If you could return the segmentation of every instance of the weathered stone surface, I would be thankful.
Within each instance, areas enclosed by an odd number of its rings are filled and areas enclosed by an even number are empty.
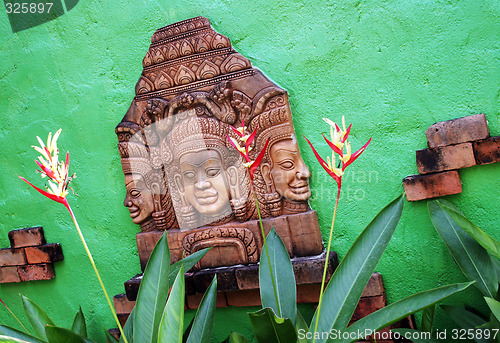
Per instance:
[[[417,150],[416,155],[417,166],[419,174],[425,174],[458,169],[469,167],[476,165],[476,161],[474,157],[474,153],[472,147],[472,143],[463,143],[461,144],[429,149]]]
[[[4,248],[6,249],[0,249],[0,267],[3,266],[11,266],[22,265],[26,264],[26,258],[24,250],[24,248],[13,249],[9,248]]]
[[[136,301],[139,288],[142,278],[142,274],[137,274],[137,275],[124,283],[124,286],[127,298],[130,301]]]
[[[30,264],[51,263],[61,261],[65,258],[64,257],[60,243],[54,243],[52,244],[47,244],[35,247],[26,247],[25,250],[27,262]]]
[[[49,280],[55,277],[54,269],[52,264],[37,264],[33,265],[18,266],[18,272],[20,276],[21,281]]]
[[[127,314],[131,313],[131,312],[134,307],[136,302],[134,301],[129,301],[126,296],[126,294],[118,294],[113,297],[113,304],[117,314]]]
[[[428,141],[428,145],[430,148],[456,144],[478,140],[484,139],[490,136],[487,122],[484,114],[477,114],[461,118],[436,123],[427,129],[425,133]]]
[[[9,240],[12,248],[17,248],[31,246],[36,246],[46,244],[45,236],[44,235],[44,231],[42,227],[35,227],[31,228],[28,228],[10,231],[8,234]]]
[[[316,211],[308,211],[299,216],[291,216],[287,217],[293,248],[293,255],[297,257],[320,255],[324,248],[317,215]]]
[[[421,175],[415,175],[409,176],[403,179],[403,184],[408,201],[415,201],[448,195],[462,193],[462,187],[458,171],[449,171],[435,174]]]
[[[296,258],[292,260],[293,267],[297,285],[317,283],[321,283],[324,269],[324,264],[326,256],[326,252],[321,258],[312,257]],[[328,282],[333,273],[338,265],[338,260],[336,252],[330,252],[328,268],[327,267],[326,281]]]
[[[6,267],[0,267],[0,283],[6,283],[21,282],[20,277],[16,266],[8,266]]]
[[[493,137],[483,140],[473,142],[473,147],[476,160],[477,164],[489,164],[493,163],[500,162],[500,136],[495,136],[497,137]]]
[[[209,286],[213,279],[214,275],[218,275],[217,276],[218,291],[223,291],[238,290],[238,284],[236,279],[235,272],[236,267],[226,267],[228,268],[208,269],[202,270],[194,273],[193,278],[193,282],[197,293],[204,293]]]
[[[355,321],[360,319],[386,306],[386,298],[385,294],[377,296],[371,297],[362,297],[359,302],[352,317],[351,321]]]

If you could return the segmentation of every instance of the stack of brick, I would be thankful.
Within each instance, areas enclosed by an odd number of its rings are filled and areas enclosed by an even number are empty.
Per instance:
[[[426,134],[429,149],[417,150],[416,155],[417,168],[420,175],[409,176],[403,179],[403,184],[408,201],[415,201],[448,195],[462,193],[462,185],[458,170],[464,168],[480,165],[500,162],[500,136],[490,137],[487,120],[484,114],[479,114],[437,123],[428,128]]]
[[[55,277],[53,262],[62,261],[64,257],[60,243],[46,244],[43,227],[28,228],[10,231],[8,235],[11,244],[10,248],[0,249],[0,283],[6,283],[30,281],[41,280],[49,280]]]

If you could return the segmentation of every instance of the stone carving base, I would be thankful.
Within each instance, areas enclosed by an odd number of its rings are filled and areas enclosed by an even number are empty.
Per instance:
[[[171,253],[171,262],[173,263],[188,255],[207,247],[214,246],[201,261],[192,270],[206,268],[242,264],[255,263],[259,261],[259,254],[263,245],[262,234],[257,220],[240,223],[231,223],[215,226],[202,227],[197,229],[182,231],[175,229],[167,231],[167,237]],[[316,212],[312,210],[302,213],[263,219],[264,230],[267,234],[273,227],[280,236],[291,257],[317,256],[324,250]],[[139,232],[136,237],[142,272],[143,271],[154,247],[163,234],[163,231]]]

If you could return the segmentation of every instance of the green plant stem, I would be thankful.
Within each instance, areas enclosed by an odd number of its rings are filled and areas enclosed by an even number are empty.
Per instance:
[[[319,302],[318,304],[316,320],[313,335],[315,337],[314,332],[317,332],[323,297],[323,294],[328,266],[329,262],[329,256],[331,245],[334,227],[339,200],[341,187],[338,187],[338,189],[336,201],[333,215],[332,222],[329,235],[329,239],[326,254],[326,258],[325,262],[320,291]],[[316,339],[317,338],[313,338],[313,343],[315,343]]]
[[[99,273],[92,256],[89,250],[83,235],[81,231],[75,216],[69,204],[66,205],[67,209],[68,209],[73,220],[81,240],[97,277],[108,303],[121,335],[125,343],[128,343],[127,339],[124,333],[108,294],[103,283]]]
[[[282,317],[278,299],[275,282],[273,272],[269,255],[266,237],[263,226],[263,224],[259,207],[257,195],[255,193],[255,198],[256,206],[258,214],[260,226],[263,238],[264,244],[265,249],[269,265],[274,294],[276,302],[278,312],[277,316]]]
[[[29,332],[19,319],[17,317],[3,301],[1,298],[0,301],[4,306],[10,313],[21,326],[25,331],[27,334],[31,334]]]

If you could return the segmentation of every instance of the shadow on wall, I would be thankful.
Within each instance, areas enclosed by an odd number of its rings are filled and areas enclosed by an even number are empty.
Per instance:
[[[80,0],[50,0],[38,2],[28,2],[25,0],[4,0],[5,7],[13,33],[34,27],[57,18],[65,14],[77,5]]]

